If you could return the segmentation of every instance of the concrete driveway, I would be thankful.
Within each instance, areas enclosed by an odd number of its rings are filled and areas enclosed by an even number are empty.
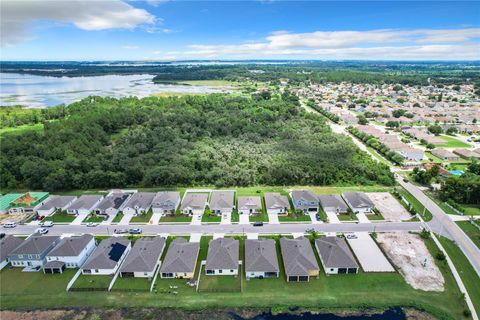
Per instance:
[[[278,217],[278,215],[276,214],[268,213],[269,223],[270,224],[280,224]]]
[[[249,224],[249,215],[247,214],[239,214],[239,224]]]
[[[201,225],[202,215],[200,214],[193,214],[192,219],[190,225]]]
[[[371,223],[371,221],[367,218],[366,214],[362,213],[357,213],[356,215],[360,223]]]
[[[151,224],[156,224],[154,225],[158,224],[160,219],[161,219],[162,215],[161,213],[154,213],[151,218],[150,220]]]
[[[122,218],[118,224],[121,225],[128,225],[130,221],[133,217],[133,214],[125,214]]]
[[[85,218],[89,215],[87,214],[79,214],[71,223],[71,225],[81,225],[82,221],[86,219]]]
[[[324,223],[320,220],[317,220],[316,216],[317,212],[308,212],[309,215],[311,219],[313,225],[314,224],[319,224]]]
[[[327,218],[328,216],[329,223],[341,223],[341,222],[338,218],[338,217],[335,213],[331,212],[326,212]]]

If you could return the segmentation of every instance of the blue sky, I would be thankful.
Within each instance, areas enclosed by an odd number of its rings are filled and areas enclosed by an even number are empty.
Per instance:
[[[57,0],[53,1],[29,0],[1,0],[2,60],[173,60],[196,59],[303,59],[418,60],[480,60],[480,2],[469,2],[447,1],[410,2],[378,1],[371,2],[355,1],[320,2],[284,1],[187,1]]]

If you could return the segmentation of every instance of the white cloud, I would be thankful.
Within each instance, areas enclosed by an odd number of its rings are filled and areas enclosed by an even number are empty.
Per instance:
[[[248,42],[237,44],[217,44],[213,45],[195,44],[189,46],[190,50],[184,52],[184,56],[195,57],[201,57],[216,55],[227,58],[291,58],[328,59],[386,59],[398,60],[402,59],[409,60],[449,60],[456,59],[461,60],[480,59],[480,45],[477,41],[480,37],[480,28],[468,28],[464,29],[454,29],[382,30],[358,31],[319,31],[307,33],[291,33],[284,31],[273,32],[262,41]]]
[[[37,21],[51,21],[65,23],[70,23],[81,29],[88,30],[121,29],[132,29],[142,24],[155,24],[156,18],[145,10],[136,8],[120,0],[104,0],[100,1],[90,0],[59,0],[55,1],[33,0],[2,0],[0,3],[0,15],[1,21],[0,26],[2,33],[2,46],[11,45],[23,41],[29,37],[28,28],[31,23]]]

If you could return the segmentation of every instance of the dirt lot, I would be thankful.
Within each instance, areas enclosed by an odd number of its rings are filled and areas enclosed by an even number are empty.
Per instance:
[[[372,200],[378,210],[379,209],[385,220],[392,221],[396,221],[409,220],[411,217],[410,213],[388,192],[379,192],[377,193],[367,193],[368,197]]]
[[[0,224],[2,224],[8,221],[9,222],[14,222],[19,223],[26,220],[30,217],[30,214],[23,214],[17,213],[19,214],[4,214],[0,215]]]
[[[438,291],[440,292],[444,290],[444,279],[440,271],[436,265],[434,259],[430,254],[423,241],[418,235],[410,234],[406,232],[396,232],[394,233],[386,233],[378,234],[377,241],[387,255],[389,259],[393,262],[405,279],[414,289],[418,289],[426,291]]]

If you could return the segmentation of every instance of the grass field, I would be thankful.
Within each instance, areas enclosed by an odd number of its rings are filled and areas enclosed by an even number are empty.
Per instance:
[[[43,221],[51,221],[55,223],[71,223],[76,217],[75,215],[69,214],[63,211],[64,212],[58,212],[50,216],[44,218]]]
[[[72,287],[72,289],[91,289],[89,288],[98,289],[108,289],[108,287],[113,278],[113,277],[105,275],[80,275],[74,283]]]
[[[247,280],[243,279],[243,292],[196,293],[195,289],[186,285],[186,280],[157,280],[154,293],[113,291],[108,293],[102,292],[65,292],[65,288],[73,273],[69,269],[70,275],[45,275],[41,273],[23,273],[19,270],[3,269],[0,274],[2,308],[7,309],[22,307],[35,308],[86,307],[112,308],[135,307],[163,307],[191,309],[245,307],[300,307],[322,309],[346,309],[385,308],[394,306],[415,307],[431,313],[438,319],[468,319],[462,315],[466,307],[445,262],[437,262],[446,280],[446,290],[440,294],[411,289],[399,273],[363,273],[349,275],[325,276],[322,269],[318,278],[313,278],[309,283],[286,283],[281,256],[278,255],[281,275],[279,279]],[[202,237],[198,262],[206,258],[207,244],[210,237]],[[432,240],[427,240],[427,245],[434,256],[438,250]],[[94,286],[101,287],[105,286],[98,276],[89,276],[96,279]],[[470,278],[470,286],[475,286],[478,282],[478,278]],[[85,278],[80,284],[92,286]],[[280,254],[278,242],[276,251]],[[175,290],[169,286],[176,286]],[[200,283],[205,276],[202,275]]]
[[[406,190],[402,188],[399,188],[398,191],[412,206],[419,215],[426,221],[430,221],[432,218],[432,214],[414,197]]]
[[[477,274],[472,266],[468,260],[455,243],[450,240],[443,237],[438,237],[442,245],[451,259],[461,277],[464,284],[469,294],[473,304],[477,313],[480,314],[480,278]]]
[[[148,291],[150,290],[151,282],[147,279],[149,278],[132,278],[134,277],[123,278],[119,276],[116,280],[114,285],[112,289],[114,291]]]
[[[135,216],[134,215],[130,221],[130,223],[148,223],[150,220],[153,214],[152,210],[149,210],[148,212]]]
[[[441,135],[440,138],[446,141],[444,143],[436,145],[437,148],[467,148],[471,147],[470,145],[453,137],[446,135]]]
[[[238,82],[236,82],[224,80],[189,80],[187,81],[180,81],[176,83],[181,84],[183,84],[195,86],[238,86],[241,84]]]
[[[467,215],[480,215],[480,205],[468,205],[462,204],[460,205],[464,208],[466,216]]]
[[[385,220],[383,216],[379,213],[375,213],[377,214],[370,214],[366,215],[368,219],[372,221],[381,220]]]
[[[100,223],[104,221],[105,220],[102,216],[90,215],[85,219],[84,218],[83,223],[87,223],[91,222],[96,223]]]
[[[479,249],[480,247],[480,229],[478,228],[469,221],[457,221],[456,223],[472,240]],[[480,221],[476,223],[478,224],[476,225],[480,226]]]
[[[358,221],[358,219],[356,215],[354,214],[339,214],[337,216],[340,221]]]
[[[269,222],[268,215],[262,208],[262,212],[253,214],[252,213],[249,217],[249,221],[252,222]]]
[[[112,221],[112,223],[119,223],[124,216],[123,212],[119,212],[114,218]]]
[[[205,213],[202,216],[202,222],[213,223],[220,223],[221,221],[221,217],[220,215]]]
[[[38,124],[30,124],[13,127],[0,128],[0,138],[7,137],[5,136],[19,134],[29,131],[42,131],[44,127],[44,125],[40,123]]]
[[[170,222],[191,222],[192,218],[191,216],[180,214],[176,214],[174,215],[169,215],[163,216],[161,217],[159,222],[161,223]]]
[[[292,211],[291,211],[287,214],[289,215],[279,215],[278,217],[280,222],[311,222],[311,219],[309,215],[307,214],[300,213],[296,213]]]

